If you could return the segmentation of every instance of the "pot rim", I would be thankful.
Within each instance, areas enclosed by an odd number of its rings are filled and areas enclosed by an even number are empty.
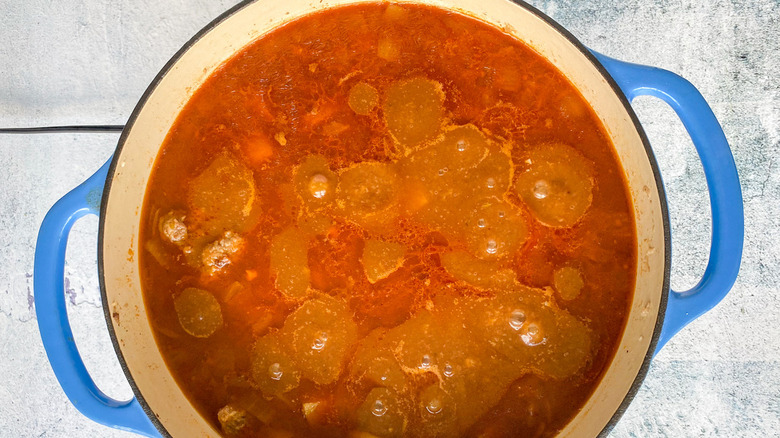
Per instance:
[[[671,257],[671,243],[670,226],[667,201],[659,167],[645,132],[629,101],[616,82],[606,69],[583,43],[565,28],[540,10],[523,0],[506,0],[528,11],[553,28],[589,60],[607,82],[617,96],[639,135],[653,173],[663,222],[664,254],[663,282],[657,318],[647,351],[637,374],[622,401],[598,435],[603,438],[614,428],[638,392],[648,372],[663,325],[670,287]],[[173,438],[148,404],[131,374],[120,347],[118,338],[115,332],[107,296],[103,258],[103,248],[107,202],[110,196],[112,182],[122,150],[140,112],[161,81],[184,54],[204,36],[223,22],[249,5],[261,0],[241,0],[241,2],[228,9],[202,28],[180,48],[166,63],[150,83],[134,108],[120,136],[108,170],[100,205],[98,233],[98,245],[97,260],[99,285],[104,316],[112,344],[123,372],[132,390],[133,394],[146,414],[163,437]],[[377,1],[365,0],[365,4]]]

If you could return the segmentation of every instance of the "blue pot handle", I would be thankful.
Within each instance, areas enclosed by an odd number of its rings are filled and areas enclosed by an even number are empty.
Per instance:
[[[712,308],[722,300],[734,284],[740,268],[744,231],[743,201],[736,166],[724,133],[712,111],[702,96],[692,84],[683,78],[666,70],[618,61],[598,53],[592,52],[615,80],[630,102],[637,96],[647,95],[660,98],[674,109],[690,136],[701,160],[709,192],[712,218],[712,239],[708,264],[700,281],[692,288],[683,292],[670,291],[662,329],[656,348],[655,354],[678,332],[690,322]]]
[[[110,163],[110,159],[95,174],[63,197],[49,210],[40,228],[35,250],[34,271],[34,299],[38,324],[45,350],[54,372],[64,392],[76,408],[87,417],[101,424],[151,437],[160,437],[159,433],[135,398],[128,401],[117,401],[104,394],[96,385],[88,373],[75,344],[66,309],[64,282],[64,269],[67,240],[72,226],[78,219],[90,213],[98,215],[102,193]]]

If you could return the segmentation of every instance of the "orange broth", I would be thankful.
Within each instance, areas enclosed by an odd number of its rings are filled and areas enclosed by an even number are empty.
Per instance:
[[[144,204],[140,262],[146,308],[160,349],[173,376],[194,405],[224,436],[554,436],[582,408],[615,353],[635,284],[636,240],[631,204],[620,164],[598,118],[577,90],[549,62],[512,36],[473,18],[427,6],[378,3],[335,8],[297,19],[256,40],[225,63],[196,91],[173,125],[154,165]]]

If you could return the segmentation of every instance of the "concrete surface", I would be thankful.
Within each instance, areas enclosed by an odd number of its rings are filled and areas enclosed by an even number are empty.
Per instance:
[[[677,437],[688,436],[751,437],[778,436],[780,429],[780,303],[777,283],[780,272],[780,242],[777,237],[780,218],[780,173],[777,168],[780,139],[780,7],[778,0],[730,1],[550,1],[534,0],[533,4],[560,22],[591,48],[620,59],[663,67],[686,77],[702,91],[722,124],[733,150],[742,181],[747,227],[743,266],[732,292],[716,309],[697,320],[672,340],[655,359],[642,388],[611,437]],[[58,124],[124,123],[151,78],[189,37],[233,3],[227,0],[148,0],[90,1],[8,0],[0,3],[0,127]],[[49,366],[38,333],[32,298],[33,251],[38,227],[50,205],[97,169],[114,149],[117,135],[0,135],[0,324],[0,435],[12,437],[77,436],[126,437],[131,434],[106,428],[83,417],[66,399]],[[661,102],[646,97],[634,103],[660,161],[670,201],[674,251],[672,283],[677,290],[694,285],[706,266],[710,228],[706,190],[702,170],[690,141],[672,111]],[[77,342],[98,384],[110,395],[126,399],[132,394],[114,357],[100,307],[95,259],[97,219],[91,216],[77,223],[68,251],[67,300]]]

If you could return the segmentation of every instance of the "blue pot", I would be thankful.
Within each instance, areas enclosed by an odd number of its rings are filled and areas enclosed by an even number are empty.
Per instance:
[[[190,94],[213,70],[251,40],[286,21],[320,8],[351,1],[337,0],[313,6],[304,0],[274,2],[261,0],[239,4],[203,29],[174,56],[152,83],[129,119],[113,158],[54,205],[41,224],[35,253],[34,294],[40,332],[50,363],[66,395],[83,414],[99,423],[147,436],[199,436],[217,433],[194,410],[170,376],[154,343],[141,299],[137,260],[139,213],[150,171],[166,133]],[[577,86],[596,111],[611,136],[626,173],[637,219],[639,259],[636,291],[619,351],[590,401],[563,432],[590,437],[607,431],[618,419],[641,384],[650,360],[679,330],[722,300],[734,283],[740,265],[744,231],[742,198],[735,164],[721,127],[699,92],[684,79],[668,71],[621,62],[588,50],[561,26],[523,2],[459,0],[442,5],[438,0],[423,1],[465,12],[508,29],[547,58]],[[709,261],[701,281],[689,291],[670,291],[669,284],[671,253],[668,211],[660,174],[649,143],[629,103],[642,94],[658,97],[674,108],[694,143],[705,173],[711,203],[712,237]],[[104,310],[115,348],[136,396],[131,401],[116,401],[103,394],[90,377],[78,353],[68,321],[64,294],[63,275],[66,244],[72,224],[86,214],[100,215],[98,259]]]

